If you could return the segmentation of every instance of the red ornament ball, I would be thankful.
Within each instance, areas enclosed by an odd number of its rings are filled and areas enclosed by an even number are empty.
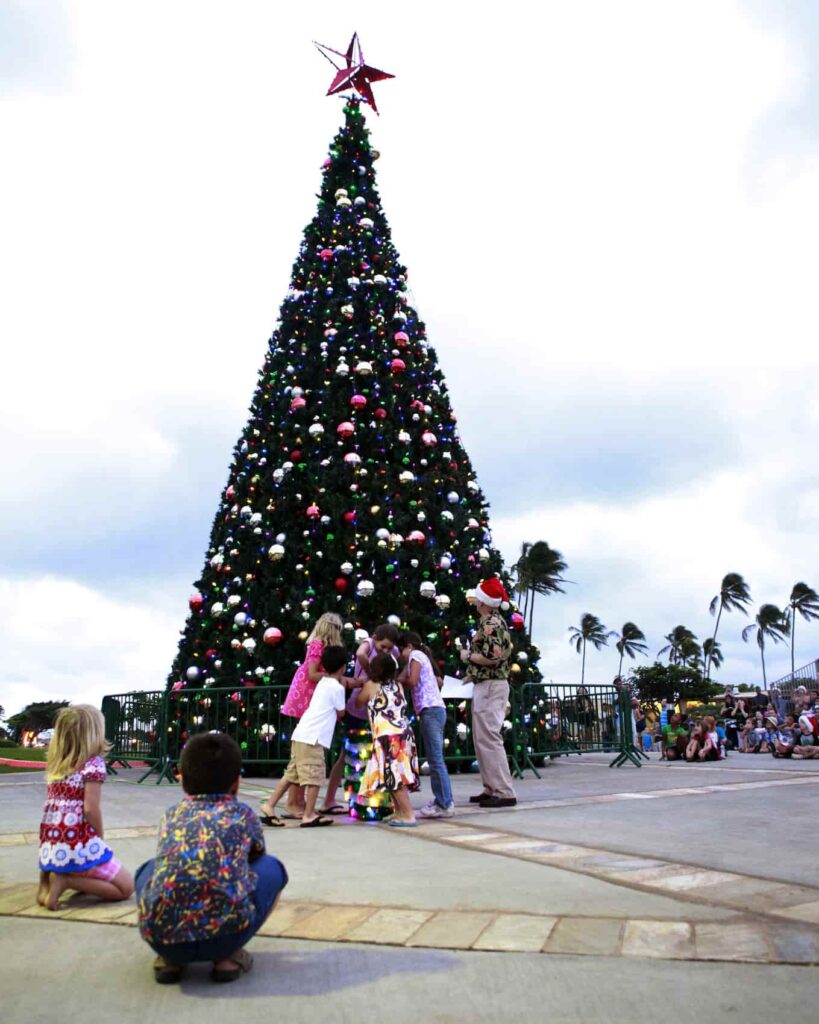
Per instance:
[[[424,410],[424,403],[421,401],[416,399],[411,403],[410,407],[413,411],[417,411],[419,412]]]
[[[293,462],[298,461],[301,457],[303,453],[299,450],[294,450],[290,453],[290,457]]]
[[[523,630],[525,624],[523,615],[515,611],[510,618],[510,622],[511,628],[517,631]]]
[[[351,398],[350,403],[353,408],[357,409],[361,409],[365,407],[367,403],[367,400],[365,396],[357,394]]]
[[[232,500],[235,496],[236,492],[234,486],[230,485],[227,489],[225,493],[228,500]]]
[[[375,410],[374,415],[377,419],[382,420],[387,418],[387,410],[382,407],[380,407]]]
[[[198,611],[204,603],[204,597],[200,593],[196,592],[189,597],[189,606],[192,611]]]
[[[345,523],[351,524],[355,522],[356,516],[356,511],[348,511],[343,514],[343,519]]]
[[[391,368],[392,372],[397,374],[402,372],[406,369],[406,365],[404,361],[399,358],[394,358],[391,363]]]
[[[273,647],[277,646],[283,640],[283,634],[281,630],[276,627],[268,627],[263,634],[263,642],[267,645]]]
[[[337,428],[338,435],[343,438],[347,438],[353,435],[355,431],[354,425],[350,422],[346,421],[340,424]]]
[[[334,582],[334,587],[337,593],[344,593],[348,590],[349,584],[347,579],[343,577],[338,577]]]
[[[409,534],[407,539],[411,542],[423,544],[425,541],[425,535],[422,531],[418,530],[414,530]]]

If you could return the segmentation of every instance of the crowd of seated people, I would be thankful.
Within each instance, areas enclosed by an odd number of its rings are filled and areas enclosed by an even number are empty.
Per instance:
[[[799,685],[788,699],[775,689],[766,694],[758,686],[753,695],[736,695],[729,691],[725,693],[718,716],[707,715],[699,719],[680,714],[664,700],[657,733],[662,759],[695,762],[720,760],[731,750],[747,754],[769,754],[776,758],[819,758],[819,692]]]

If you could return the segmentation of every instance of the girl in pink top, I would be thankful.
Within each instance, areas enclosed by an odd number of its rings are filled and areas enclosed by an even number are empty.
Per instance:
[[[283,714],[300,719],[308,707],[314,691],[323,674],[321,663],[321,656],[325,646],[342,646],[341,631],[343,622],[337,613],[325,613],[319,618],[307,640],[307,651],[304,661],[296,671],[281,709]]]
[[[282,714],[295,718],[300,719],[307,709],[316,687],[324,672],[321,665],[321,656],[326,646],[343,646],[341,636],[342,620],[337,613],[325,613],[317,621],[307,640],[307,649],[304,661],[296,671],[281,709]],[[291,786],[287,794],[283,816],[293,818],[302,818],[304,811],[304,786]]]

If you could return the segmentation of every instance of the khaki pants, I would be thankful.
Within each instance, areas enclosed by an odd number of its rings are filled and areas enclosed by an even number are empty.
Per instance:
[[[472,707],[472,722],[473,740],[484,790],[489,794],[503,798],[514,798],[515,794],[501,732],[509,693],[509,683],[504,680],[489,680],[474,684]]]

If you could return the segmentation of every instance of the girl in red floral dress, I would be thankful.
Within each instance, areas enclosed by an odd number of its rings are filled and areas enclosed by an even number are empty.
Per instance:
[[[40,879],[37,902],[51,910],[56,910],[61,894],[69,888],[110,901],[126,900],[134,890],[132,877],[116,858],[104,839],[100,801],[102,784],[106,779],[104,721],[101,711],[89,705],[75,705],[61,709],[57,716],[47,759],[47,794],[40,829]]]

